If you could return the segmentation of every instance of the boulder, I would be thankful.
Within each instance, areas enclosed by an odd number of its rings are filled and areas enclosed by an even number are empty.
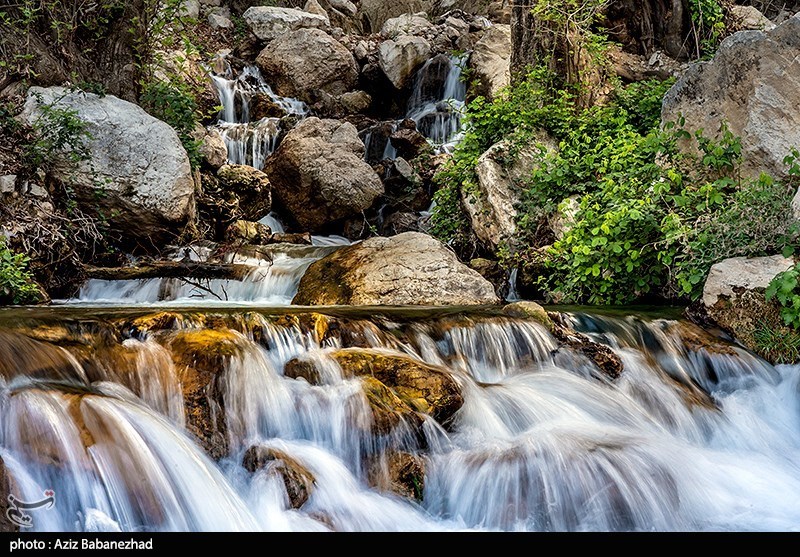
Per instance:
[[[736,339],[739,343],[768,359],[772,357],[757,340],[757,336],[765,327],[777,334],[792,334],[792,330],[785,330],[777,304],[765,300],[764,291],[774,277],[793,266],[795,262],[780,255],[750,258],[738,257],[721,261],[712,266],[703,289],[702,308],[706,318]]]
[[[358,66],[349,49],[320,29],[300,29],[295,31],[284,33],[273,41],[257,56],[256,63],[260,68],[264,77],[280,95],[297,98],[309,103],[326,100],[326,96],[338,96],[356,89],[358,84]]]
[[[226,193],[235,195],[238,201],[237,205],[242,219],[253,221],[257,221],[269,214],[272,204],[272,188],[267,174],[248,165],[232,165],[226,164],[219,168],[216,175],[222,187]]]
[[[341,248],[312,264],[302,278],[293,303],[299,305],[475,305],[500,303],[492,285],[477,272],[464,265],[449,248],[431,236],[417,232],[407,232],[387,238],[374,237],[353,245]]]
[[[472,228],[476,235],[486,247],[494,251],[504,243],[513,243],[517,230],[517,207],[526,180],[544,153],[556,148],[554,142],[542,134],[538,141],[532,141],[517,153],[510,153],[510,145],[504,141],[497,143],[480,156],[476,167],[477,183],[474,188],[465,188],[462,192],[462,204],[471,222]]]
[[[788,176],[788,169],[783,160],[800,142],[800,80],[786,78],[800,73],[800,12],[780,25],[769,31],[750,30],[737,32],[724,40],[712,60],[692,64],[666,95],[662,107],[662,122],[677,121],[681,115],[685,118],[686,129],[691,132],[702,129],[706,136],[719,137],[721,125],[726,122],[731,132],[742,139],[742,174],[756,178],[762,171],[779,179]],[[696,151],[696,142],[686,139],[681,147]]]
[[[31,125],[44,116],[43,105],[71,111],[83,122],[88,133],[85,143],[89,158],[74,164],[60,164],[52,171],[55,178],[70,185],[81,208],[89,214],[102,213],[116,232],[141,242],[154,243],[174,236],[195,216],[195,186],[188,156],[175,130],[165,123],[151,116],[138,106],[111,95],[102,96],[58,87],[43,88],[31,87],[20,119]]]
[[[264,170],[272,183],[274,196],[288,212],[289,216],[305,230],[316,232],[326,224],[358,214],[370,207],[376,198],[383,193],[383,186],[376,172],[364,160],[364,146],[354,125],[334,120],[311,117],[304,120],[287,134],[276,151],[267,159]]]
[[[733,18],[738,28],[742,30],[756,30],[771,31],[776,25],[763,14],[755,6],[734,5],[730,7],[730,14]]]
[[[431,56],[432,48],[428,41],[420,37],[409,35],[401,35],[394,39],[387,40],[381,43],[378,52],[378,61],[380,68],[395,88],[401,91],[408,85],[417,69]]]
[[[427,13],[421,12],[419,13],[406,13],[396,17],[386,20],[382,26],[380,32],[381,35],[387,38],[393,39],[401,35],[420,35],[433,30],[434,26],[428,18]]]
[[[382,0],[361,0],[359,4],[359,10],[363,23],[365,34],[374,33],[379,33],[387,20],[400,16],[404,14],[427,13],[433,8],[434,0],[396,0],[389,2]]]
[[[504,87],[510,85],[510,61],[512,48],[511,43],[511,25],[495,24],[487,30],[476,44],[469,60],[469,65],[474,79],[470,94],[477,96],[483,96],[487,98],[493,98]]]
[[[200,143],[199,152],[202,157],[204,162],[212,169],[217,170],[222,166],[226,164],[228,159],[228,151],[224,140],[217,130],[198,125],[193,134],[193,138]]]
[[[319,29],[326,30],[331,26],[327,17],[317,14],[293,8],[262,6],[252,6],[243,13],[242,17],[256,37],[264,41],[270,41],[300,29]]]

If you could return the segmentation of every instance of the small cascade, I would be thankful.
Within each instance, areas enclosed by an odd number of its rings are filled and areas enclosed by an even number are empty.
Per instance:
[[[11,476],[16,494],[34,500],[45,488],[55,490],[58,508],[35,515],[33,530],[133,530],[394,531],[796,531],[800,522],[800,366],[773,366],[723,338],[674,318],[574,311],[560,315],[573,329],[611,348],[624,363],[619,378],[587,373],[579,353],[561,344],[537,321],[472,311],[451,312],[445,307],[412,314],[406,309],[340,308],[324,313],[203,308],[159,314],[95,316],[94,309],[55,308],[42,319],[22,312],[0,315],[0,334],[9,349],[0,363],[0,473]],[[431,395],[438,383],[458,388],[457,404],[448,419],[434,417],[443,399]],[[211,458],[197,434],[223,443],[222,457]],[[245,464],[253,447],[272,455],[261,468]],[[285,482],[313,478],[299,491]]]
[[[437,153],[451,153],[463,135],[462,116],[465,108],[466,94],[466,83],[462,81],[462,69],[466,62],[466,54],[448,56],[441,54],[427,60],[414,76],[412,93],[408,101],[404,118],[413,119],[419,132],[426,137]],[[365,158],[370,161],[393,160],[398,154],[388,138],[398,129],[399,122],[383,122],[363,132],[362,136],[365,146]]]
[[[282,131],[280,115],[304,118],[309,112],[307,106],[299,100],[278,96],[265,81],[256,66],[246,66],[236,75],[227,63],[225,75],[210,75],[218,94],[222,108],[216,128],[223,138],[227,147],[229,163],[247,165],[262,169],[266,158],[277,148],[278,140]],[[253,105],[257,102],[270,105],[268,111],[277,115],[252,119]]]

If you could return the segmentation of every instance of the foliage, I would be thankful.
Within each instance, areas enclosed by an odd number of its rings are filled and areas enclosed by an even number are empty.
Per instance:
[[[178,79],[170,82],[156,81],[145,84],[140,100],[141,104],[149,113],[172,126],[176,131],[188,155],[193,168],[199,166],[201,158],[200,149],[203,141],[194,139],[192,134],[200,119],[198,106],[193,93],[188,85]]]
[[[708,57],[714,53],[725,32],[725,11],[722,4],[719,0],[689,0],[690,13],[697,51],[696,58]]]
[[[66,158],[68,162],[77,163],[87,159],[91,156],[84,142],[92,137],[86,128],[86,123],[80,119],[76,110],[59,105],[60,97],[49,103],[45,103],[41,95],[37,95],[36,99],[38,104],[40,114],[32,125],[34,133],[34,139],[26,148],[24,155],[25,161],[33,168],[56,163],[61,159]]]
[[[0,236],[0,301],[16,304],[37,303],[41,298],[40,291],[32,275],[27,269],[29,258],[23,254],[15,254],[7,247],[5,237]]]
[[[800,262],[789,269],[779,274],[772,279],[765,292],[765,297],[768,301],[773,300],[777,301],[781,308],[781,316],[785,324],[796,330],[800,328],[800,282],[797,277],[800,277]]]
[[[794,330],[781,327],[775,327],[765,322],[761,322],[753,333],[753,338],[755,345],[755,350],[763,357],[775,364],[793,364],[800,361],[800,333]]]

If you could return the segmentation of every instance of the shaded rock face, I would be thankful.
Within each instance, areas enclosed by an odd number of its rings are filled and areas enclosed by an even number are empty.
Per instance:
[[[0,458],[0,532],[15,532],[19,531],[19,527],[9,521],[6,516],[6,512],[8,508],[8,498],[13,492],[12,481],[7,469],[1,457]]]
[[[85,125],[90,137],[84,142],[91,156],[89,160],[57,169],[53,178],[71,186],[82,209],[92,215],[102,211],[114,229],[146,244],[175,236],[195,215],[195,188],[188,156],[175,131],[167,124],[151,116],[138,106],[110,95],[101,97],[92,93],[73,92],[61,87],[41,88],[32,86],[20,118],[32,125],[44,114],[40,106],[48,105],[73,111]]]
[[[251,473],[266,469],[270,474],[276,474],[280,476],[283,482],[290,505],[293,509],[298,509],[304,505],[314,490],[315,479],[313,474],[305,467],[287,454],[277,449],[261,446],[252,446],[243,455],[242,466]]]
[[[320,29],[300,29],[295,31],[284,33],[269,44],[255,59],[265,78],[280,95],[297,98],[311,104],[326,100],[331,96],[336,97],[358,88],[358,66],[349,49]]]
[[[383,186],[377,174],[363,159],[364,146],[355,127],[351,124],[333,120],[312,117],[306,119],[288,133],[276,151],[266,161],[264,170],[271,181],[275,198],[301,228],[313,232],[321,230],[325,225],[360,213],[371,206],[374,200],[383,193]]]
[[[777,254],[776,256],[751,258],[740,257],[724,260],[712,266],[704,285],[702,301],[705,316],[722,329],[727,332],[743,345],[757,353],[761,353],[760,346],[755,337],[757,331],[766,325],[779,332],[784,326],[777,305],[765,299],[764,292],[774,276],[794,266],[794,261]],[[768,354],[760,354],[768,358]]]
[[[407,232],[388,238],[376,237],[340,249],[312,264],[301,280],[294,304],[303,305],[475,305],[500,303],[492,285],[477,272],[461,263],[452,251],[431,236],[417,232]]]
[[[270,41],[295,30],[306,28],[312,28],[326,30],[331,26],[328,18],[322,15],[292,8],[261,6],[254,6],[249,8],[241,15],[255,36],[264,41]]]
[[[257,221],[265,216],[270,212],[272,204],[270,180],[265,173],[249,166],[243,165],[224,165],[217,171],[217,176],[225,191],[236,195],[241,217],[246,220]]]
[[[800,145],[800,80],[788,77],[800,75],[800,13],[770,31],[740,31],[723,40],[713,60],[693,64],[664,97],[662,112],[662,122],[676,121],[681,114],[685,117],[686,127],[691,133],[703,128],[705,136],[717,136],[723,121],[727,122],[731,132],[742,138],[743,172],[751,177],[765,172],[777,178],[786,177],[788,169],[783,161],[793,147]]]
[[[469,59],[469,65],[472,70],[475,81],[471,89],[471,94],[488,98],[496,96],[499,91],[510,83],[510,61],[512,48],[511,41],[511,25],[495,24],[486,31],[477,43]]]
[[[413,501],[423,502],[425,479],[425,461],[421,456],[405,452],[391,452],[386,457],[385,462],[373,463],[373,467],[370,471],[370,483],[380,489],[392,492]]]

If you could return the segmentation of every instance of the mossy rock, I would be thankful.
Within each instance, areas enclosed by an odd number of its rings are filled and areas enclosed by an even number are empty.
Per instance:
[[[373,419],[373,432],[379,435],[385,435],[395,430],[401,423],[405,423],[411,427],[414,432],[422,425],[422,419],[407,403],[402,400],[388,387],[374,377],[365,376],[360,378],[363,390],[371,408]]]
[[[502,308],[503,313],[511,317],[534,320],[547,328],[547,330],[552,332],[554,328],[554,323],[546,310],[540,304],[530,301],[518,301],[506,305]]]
[[[277,449],[255,445],[247,450],[243,457],[242,466],[251,473],[261,470],[266,470],[271,474],[277,474],[282,478],[291,507],[297,510],[303,506],[314,491],[315,477],[308,469],[286,453]]]

